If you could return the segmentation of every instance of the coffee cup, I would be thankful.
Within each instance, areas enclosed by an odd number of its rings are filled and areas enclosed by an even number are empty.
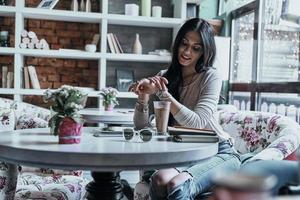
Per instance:
[[[171,102],[165,101],[154,101],[154,110],[157,133],[157,135],[165,135],[167,134],[168,120],[169,120],[170,106]]]

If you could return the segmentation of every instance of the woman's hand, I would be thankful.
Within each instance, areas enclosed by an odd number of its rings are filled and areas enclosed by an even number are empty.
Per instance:
[[[131,91],[138,95],[150,94],[154,94],[160,90],[164,89],[163,88],[168,82],[166,78],[159,76],[155,76],[153,77],[147,78],[141,79],[141,80],[134,83],[129,87],[129,91]]]

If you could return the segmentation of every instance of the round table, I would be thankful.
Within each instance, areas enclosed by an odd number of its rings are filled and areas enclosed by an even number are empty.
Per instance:
[[[80,112],[83,116],[84,119],[89,122],[93,122],[102,123],[110,125],[114,124],[131,125],[133,124],[133,118],[134,110],[132,109],[115,109],[112,111],[108,111],[100,110],[97,108],[86,108],[80,111]]]
[[[47,167],[59,169],[67,169],[76,170],[78,169],[91,170],[94,181],[87,185],[88,196],[87,199],[102,199],[105,195],[109,199],[120,199],[122,196],[122,190],[119,181],[119,171],[125,170],[154,169],[188,165],[193,164],[216,154],[218,149],[218,143],[176,143],[159,138],[154,138],[149,142],[144,143],[138,142],[127,142],[121,137],[94,137],[89,128],[85,128],[83,132],[81,144],[66,145],[58,144],[58,137],[49,134],[49,129],[32,129],[2,132],[0,139],[0,160],[13,164],[19,164],[40,167]]]

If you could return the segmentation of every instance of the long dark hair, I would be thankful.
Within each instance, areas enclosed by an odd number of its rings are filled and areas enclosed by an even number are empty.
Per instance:
[[[175,39],[172,50],[172,61],[167,71],[163,77],[166,77],[169,83],[167,86],[170,93],[176,100],[179,100],[179,93],[178,89],[183,83],[182,71],[182,67],[178,60],[178,50],[181,43],[187,32],[194,31],[198,32],[202,39],[203,45],[203,54],[199,59],[195,67],[195,71],[198,73],[202,72],[213,66],[214,61],[216,53],[216,49],[214,37],[214,33],[212,28],[208,22],[202,19],[198,18],[192,18],[185,22],[179,30]],[[172,125],[173,121],[172,115],[169,121],[169,125]]]

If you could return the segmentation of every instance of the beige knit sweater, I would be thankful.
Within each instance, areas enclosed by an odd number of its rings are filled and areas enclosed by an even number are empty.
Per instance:
[[[217,105],[221,88],[222,81],[216,69],[211,68],[206,71],[196,75],[193,81],[188,85],[179,88],[180,97],[179,102],[183,105],[180,109],[174,116],[177,125],[194,128],[204,128],[211,129],[215,130],[221,141],[226,140],[230,138],[229,134],[224,131],[218,122],[217,109]],[[149,126],[148,119],[149,115],[153,113],[153,101],[158,99],[155,95],[151,95],[149,102],[149,107],[137,103],[135,108],[134,119],[135,128],[140,129]],[[158,74],[162,75],[166,71],[162,71]]]

